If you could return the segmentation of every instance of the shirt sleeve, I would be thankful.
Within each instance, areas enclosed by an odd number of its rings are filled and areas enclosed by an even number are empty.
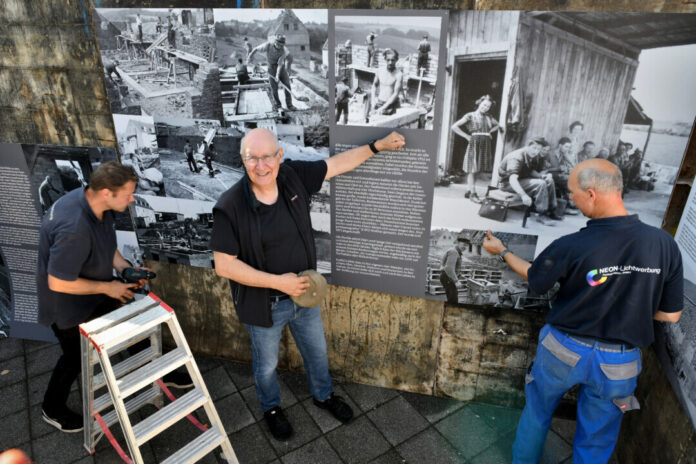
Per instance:
[[[530,288],[537,294],[543,294],[549,290],[566,274],[568,266],[564,257],[568,253],[563,253],[558,241],[555,241],[541,252],[533,262],[531,266],[528,270],[528,283]]]
[[[314,194],[320,190],[325,179],[328,167],[325,160],[311,161],[302,161],[288,160],[284,162],[295,171],[309,194]]]
[[[673,264],[671,271],[666,277],[663,288],[661,300],[657,310],[668,313],[681,311],[684,307],[683,302],[683,266],[681,254],[675,242],[672,245],[671,261]]]
[[[513,156],[508,161],[506,166],[506,170],[509,175],[517,174],[519,176],[521,173],[523,165],[521,157]]]
[[[213,219],[214,219],[210,243],[210,247],[212,250],[235,256],[239,254],[240,249],[237,229],[226,213],[216,207],[213,211]]]
[[[72,232],[58,232],[50,249],[47,268],[48,274],[62,280],[69,281],[75,281],[80,275],[83,265],[87,259],[91,248],[90,244],[85,242],[85,238],[88,234],[80,234]]]

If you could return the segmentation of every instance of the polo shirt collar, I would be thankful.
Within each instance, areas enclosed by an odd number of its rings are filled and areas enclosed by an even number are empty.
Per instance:
[[[86,198],[86,188],[82,188],[82,190],[79,201],[81,206],[85,210],[88,217],[93,221],[97,223],[103,222],[103,220],[100,220],[95,214],[88,202]]]
[[[587,227],[593,226],[610,225],[617,225],[630,224],[639,222],[638,214],[631,214],[633,215],[619,216],[610,217],[602,218],[590,219],[587,223]]]

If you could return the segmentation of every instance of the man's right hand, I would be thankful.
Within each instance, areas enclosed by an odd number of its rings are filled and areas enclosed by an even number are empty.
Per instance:
[[[305,293],[306,289],[310,286],[309,281],[309,277],[305,276],[301,276],[301,277],[294,273],[286,273],[279,276],[279,280],[276,289],[291,296],[299,296]]]
[[[532,198],[530,196],[526,195],[525,194],[522,198],[523,204],[526,206],[531,206],[533,202]]]
[[[124,303],[133,298],[134,295],[131,289],[138,288],[139,284],[137,283],[124,283],[114,280],[108,283],[107,288],[105,294],[110,297],[118,300]]]

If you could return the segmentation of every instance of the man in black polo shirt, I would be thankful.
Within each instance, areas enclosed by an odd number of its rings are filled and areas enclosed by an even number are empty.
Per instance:
[[[311,195],[320,189],[323,181],[353,169],[381,150],[400,149],[405,144],[403,135],[393,132],[384,138],[319,161],[283,161],[283,153],[274,134],[268,130],[259,128],[251,131],[242,139],[241,154],[247,175],[222,195],[213,209],[214,223],[211,241],[217,274],[230,280],[237,315],[248,330],[251,338],[255,387],[269,429],[275,438],[283,440],[290,437],[293,429],[280,408],[281,397],[276,372],[279,344],[283,329],[288,324],[303,359],[315,405],[328,410],[341,422],[348,422],[354,416],[351,408],[338,396],[334,395],[331,377],[328,370],[327,350],[319,308],[300,307],[288,297],[302,295],[309,285],[307,277],[298,277],[297,272],[316,268],[316,255],[309,209]]]
[[[621,172],[614,164],[602,159],[592,159],[579,163],[572,171],[568,180],[570,198],[590,221],[578,232],[561,237],[540,253],[531,264],[516,256],[489,232],[483,246],[488,252],[497,255],[529,282],[529,286],[535,293],[544,294],[559,281],[560,289],[540,333],[536,357],[525,379],[526,405],[519,423],[513,450],[513,463],[535,463],[539,460],[552,415],[565,392],[575,385],[579,385],[577,420],[573,449],[574,461],[592,463],[608,462],[616,442],[623,413],[639,406],[633,394],[641,367],[640,348],[654,341],[653,320],[675,322],[680,318],[683,298],[682,261],[677,245],[668,233],[640,222],[637,215],[628,215],[621,198],[623,182]]]

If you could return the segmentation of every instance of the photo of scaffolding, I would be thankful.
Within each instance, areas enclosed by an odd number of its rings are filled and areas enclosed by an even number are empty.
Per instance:
[[[257,121],[327,126],[328,98],[327,64],[322,49],[328,36],[327,10],[257,9],[214,9],[222,103],[225,122],[253,128]],[[328,145],[328,126],[325,130]]]
[[[496,257],[489,254],[481,247],[487,232],[470,229],[455,231],[444,229],[431,230],[429,254],[426,278],[426,295],[439,299],[446,300],[446,287],[450,281],[456,286],[458,304],[466,305],[544,311],[548,310],[556,290],[552,290],[545,295],[538,295],[530,290],[527,282]],[[537,237],[533,235],[494,232],[515,255],[529,261],[533,260],[537,243]]]
[[[335,20],[335,123],[342,125],[352,125],[376,127],[433,129],[433,116],[436,86],[438,77],[438,59],[442,18],[422,16],[352,16],[336,15]]]
[[[214,119],[221,119],[220,87],[213,25],[212,9],[111,9],[98,8],[93,12],[112,114],[142,114]]]

